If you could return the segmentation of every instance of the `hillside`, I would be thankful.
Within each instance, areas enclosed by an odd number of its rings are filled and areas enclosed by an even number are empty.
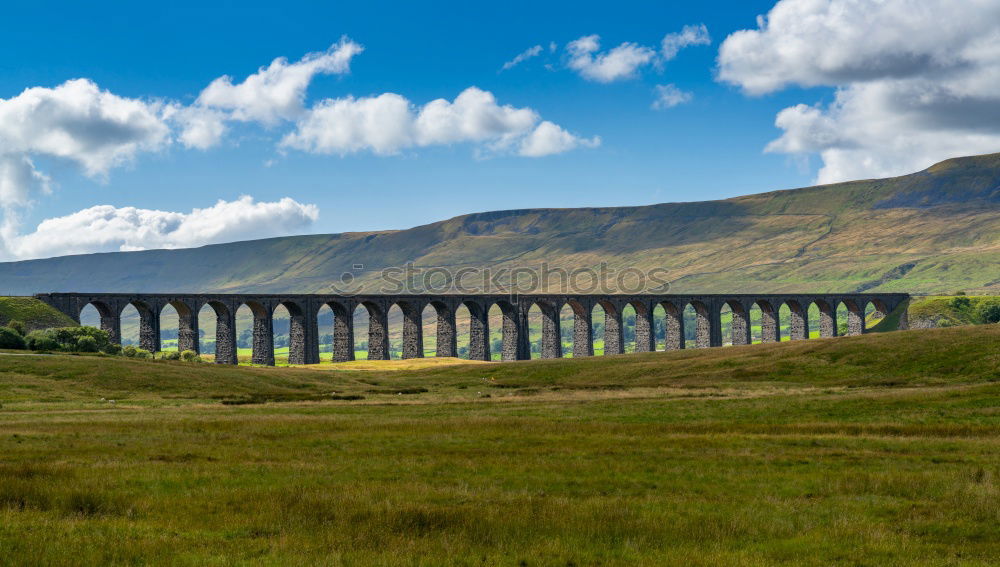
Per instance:
[[[889,179],[860,181],[759,194],[718,201],[663,204],[639,207],[514,210],[472,214],[406,230],[288,237],[185,249],[97,254],[0,264],[0,280],[8,294],[28,294],[45,291],[248,291],[321,292],[355,264],[365,265],[357,281],[370,284],[382,268],[413,262],[417,267],[477,267],[550,266],[570,269],[607,263],[612,269],[666,267],[675,292],[861,291],[865,290],[946,293],[961,290],[990,294],[1000,290],[1000,153],[945,161],[919,173]]]

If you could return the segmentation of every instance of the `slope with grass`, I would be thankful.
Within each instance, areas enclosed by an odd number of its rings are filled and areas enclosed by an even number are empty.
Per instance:
[[[573,360],[419,366],[390,363],[368,371],[363,364],[306,369],[228,367],[90,356],[0,356],[0,557],[10,563],[437,565],[834,564],[992,564],[1000,552],[1000,327],[993,325],[880,334],[770,345]]]
[[[209,246],[193,249],[99,254],[0,264],[0,278],[11,293],[29,294],[45,291],[236,291],[323,292],[356,264],[364,264],[364,271],[356,273],[359,283],[373,285],[381,268],[413,262],[416,267],[477,267],[548,266],[571,269],[608,263],[610,267],[667,268],[675,292],[905,291],[915,293],[950,293],[961,290],[997,293],[1000,281],[1000,154],[952,159],[913,175],[767,193],[711,202],[666,204],[638,207],[516,210],[472,214],[407,230],[289,237]]]
[[[25,324],[27,330],[31,330],[71,326],[78,324],[63,313],[48,305],[31,297],[0,297],[0,326],[4,326],[13,321],[19,321]]]

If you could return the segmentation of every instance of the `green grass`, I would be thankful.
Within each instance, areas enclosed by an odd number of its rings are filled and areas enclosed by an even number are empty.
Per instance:
[[[328,363],[317,368],[253,368],[88,356],[0,357],[0,562],[11,564],[497,565],[940,564],[988,565],[1000,554],[1000,326],[983,326],[892,333],[767,345],[602,358],[432,367],[415,371],[391,362],[383,370],[357,371]]]
[[[5,325],[11,321],[19,321],[25,324],[27,329],[31,330],[58,327],[76,326],[78,324],[67,316],[54,308],[32,297],[0,296],[0,325]]]

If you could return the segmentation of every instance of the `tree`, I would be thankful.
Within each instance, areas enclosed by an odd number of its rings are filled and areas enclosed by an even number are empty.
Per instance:
[[[23,337],[14,330],[7,327],[0,327],[0,348],[5,349],[25,349],[25,341]]]
[[[1000,301],[996,300],[985,301],[980,304],[977,310],[977,318],[981,324],[991,324],[1000,323]]]

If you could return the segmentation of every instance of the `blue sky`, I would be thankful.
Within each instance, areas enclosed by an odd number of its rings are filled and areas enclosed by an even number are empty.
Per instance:
[[[185,245],[256,236],[404,228],[471,212],[513,208],[635,205],[721,198],[859,176],[900,173],[954,153],[990,151],[996,141],[989,129],[976,139],[952,124],[949,141],[858,155],[856,141],[839,141],[841,131],[860,138],[881,133],[853,132],[865,118],[848,114],[851,108],[878,109],[880,103],[856,103],[905,79],[937,85],[973,83],[934,63],[938,47],[873,41],[880,55],[926,50],[928,59],[914,71],[910,63],[875,65],[870,53],[853,53],[866,18],[859,12],[857,28],[833,16],[839,2],[782,1],[787,14],[773,13],[767,31],[756,18],[776,8],[773,1],[594,3],[293,3],[175,3],[165,6],[125,2],[99,4],[31,2],[6,7],[0,31],[0,157],[27,158],[38,177],[9,175],[4,205],[6,258],[22,258],[76,252]],[[478,136],[433,142],[394,142],[387,148],[329,146],[315,140],[282,145],[324,101],[400,94],[415,114],[432,99],[453,100],[471,86],[491,94],[497,104],[534,113],[527,128],[510,124],[506,132],[519,141]],[[204,88],[225,74],[237,85],[281,56],[292,66],[308,53],[331,53],[346,38],[364,50],[349,58],[349,70],[315,73],[307,82],[301,107],[271,119],[234,119],[239,105],[213,107],[225,115],[225,133],[201,148],[182,143],[183,126],[169,109],[199,106]],[[75,118],[70,131],[83,139],[68,149],[41,138],[37,128],[21,146],[4,138],[3,106],[31,87],[54,89],[72,79],[88,79],[99,91],[147,105],[157,124],[143,123],[139,149],[101,138],[109,128]],[[303,207],[261,229],[161,238],[187,221],[185,214],[245,195],[265,204],[288,198]],[[139,217],[124,232],[94,235],[73,246],[36,227],[45,219],[63,219],[98,205],[109,205],[100,218],[119,222],[122,207],[181,214]],[[600,80],[573,65],[572,41],[598,34],[600,47],[583,54],[595,58],[626,42],[649,60],[613,80]],[[524,157],[523,142],[543,120],[554,124],[569,146],[540,157]],[[983,39],[997,32],[994,2],[978,2],[961,33]],[[810,64],[809,41],[799,42],[803,57],[790,59],[779,47],[804,37],[843,51],[841,59]],[[662,50],[663,37],[702,24],[710,37],[680,48],[672,58]],[[658,85],[684,93],[676,106],[654,109]],[[817,10],[830,21],[818,30],[798,28],[802,10]],[[756,36],[734,40],[720,79],[720,46],[737,30],[755,30]],[[504,63],[537,44],[541,53],[503,71]],[[92,217],[62,224],[63,228],[100,232]],[[995,62],[975,51],[971,56],[989,78]],[[145,221],[155,225],[152,238],[127,236]],[[862,10],[871,18],[897,21],[892,12]],[[11,139],[27,128],[23,120],[5,130]],[[917,135],[937,136],[940,126],[925,127]],[[328,116],[313,129],[337,126]],[[898,118],[887,102],[886,123]],[[83,146],[94,143],[115,156]],[[783,128],[774,124],[785,109]],[[960,39],[931,37],[939,43]]]

